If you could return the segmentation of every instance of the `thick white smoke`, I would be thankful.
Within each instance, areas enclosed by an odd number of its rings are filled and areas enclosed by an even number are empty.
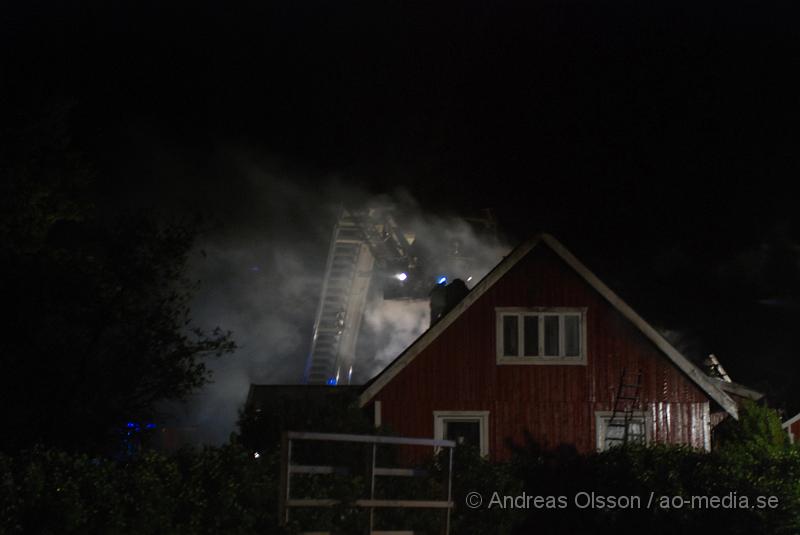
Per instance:
[[[451,280],[460,276],[471,288],[508,253],[509,248],[479,235],[462,219],[429,215],[405,192],[374,198],[330,180],[321,186],[239,160],[239,172],[246,178],[238,181],[238,197],[247,201],[235,204],[234,224],[224,224],[200,240],[190,274],[201,283],[192,308],[196,324],[206,327],[219,326],[232,331],[239,348],[234,354],[208,363],[213,372],[213,381],[178,411],[184,425],[198,426],[202,439],[213,444],[225,441],[234,429],[237,415],[246,398],[250,384],[300,384],[310,346],[315,312],[320,294],[330,236],[340,206],[365,206],[371,203],[394,207],[397,219],[414,231],[423,256],[452,258],[436,267]],[[430,315],[428,300],[385,301],[375,298],[368,304],[360,334],[359,346],[368,348],[368,353],[357,355],[355,375],[363,381],[374,375],[428,328]],[[450,246],[470,253],[468,261],[441,254]]]
[[[429,279],[431,289],[440,275],[451,281],[460,277],[470,289],[501,261],[510,248],[504,245],[489,234],[481,236],[467,221],[457,218],[448,218],[427,214],[405,196],[394,204],[402,219],[414,232],[421,246],[423,258],[439,259],[434,271],[437,275]],[[358,355],[360,369],[357,377],[368,379],[377,374],[430,326],[430,307],[428,299],[403,300],[384,300],[378,295],[369,304],[365,313],[361,337],[367,337],[371,350]]]
[[[427,329],[430,323],[430,309],[428,300],[388,300],[376,299],[369,304],[364,317],[365,325],[362,331],[365,335],[373,338],[374,352],[368,355],[359,355],[359,374],[369,378],[377,374]]]

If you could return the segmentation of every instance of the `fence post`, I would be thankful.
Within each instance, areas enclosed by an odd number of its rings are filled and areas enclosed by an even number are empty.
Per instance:
[[[281,458],[280,487],[278,505],[278,517],[280,526],[285,526],[289,520],[290,509],[287,505],[290,495],[290,476],[291,454],[291,441],[288,437],[288,433],[284,431],[281,436]]]
[[[375,479],[376,457],[376,453],[377,443],[372,443],[372,457],[370,473],[370,500],[375,500]],[[373,535],[372,534],[374,527],[374,507],[370,507],[369,516],[369,535]]]

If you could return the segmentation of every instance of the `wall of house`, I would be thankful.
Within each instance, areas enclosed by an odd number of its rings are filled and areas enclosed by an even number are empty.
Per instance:
[[[789,432],[791,435],[794,443],[800,443],[800,419],[789,426]]]
[[[616,391],[623,368],[642,371],[641,399],[647,414],[648,435],[655,441],[687,444],[701,448],[709,445],[709,401],[705,394],[643,335],[548,247],[540,243],[374,397],[381,402],[382,421],[402,436],[431,437],[434,433],[433,410],[489,410],[490,458],[497,460],[508,459],[512,453],[508,443],[523,445],[528,437],[546,449],[569,443],[585,454],[596,449],[595,411],[612,411]],[[497,365],[496,360],[495,307],[587,307],[587,365]]]

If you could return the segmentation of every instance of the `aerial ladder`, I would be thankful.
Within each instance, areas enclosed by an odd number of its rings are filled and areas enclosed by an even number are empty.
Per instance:
[[[351,384],[356,357],[356,350],[364,312],[367,307],[373,281],[379,282],[383,300],[412,300],[428,298],[433,280],[447,280],[427,272],[433,266],[424,264],[432,259],[418,259],[415,234],[397,223],[393,207],[373,206],[362,209],[341,207],[331,238],[322,286],[321,295],[316,313],[311,346],[305,367],[304,380],[306,384]],[[471,260],[461,249],[461,244],[457,240],[443,247],[443,255],[435,260],[459,267],[455,271],[467,272],[466,266]],[[473,224],[478,224],[494,233],[495,227],[489,211],[485,217],[467,220]]]
[[[407,248],[409,244],[388,212],[375,209],[359,211],[342,208],[331,239],[325,271],[320,301],[317,309],[311,346],[305,370],[305,382],[309,384],[350,384],[353,372],[358,337],[370,287],[377,265],[407,261]]]

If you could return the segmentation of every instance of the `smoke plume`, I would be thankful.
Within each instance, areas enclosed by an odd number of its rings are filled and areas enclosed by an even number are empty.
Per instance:
[[[333,178],[322,184],[240,158],[236,159],[235,193],[217,191],[213,201],[224,222],[201,238],[189,269],[192,277],[201,283],[192,307],[195,324],[204,327],[220,326],[232,332],[239,347],[234,354],[208,362],[214,380],[177,412],[183,425],[196,426],[204,443],[223,443],[234,429],[238,412],[246,398],[250,384],[300,384],[311,343],[315,311],[319,300],[330,236],[340,207],[388,206],[394,209],[396,220],[413,231],[421,256],[442,259],[435,269],[450,280],[461,277],[471,289],[510,250],[492,235],[480,236],[467,221],[454,217],[428,214],[407,192],[396,192],[376,197],[343,185]],[[354,379],[365,381],[377,373],[429,327],[430,315],[427,299],[385,301],[373,294],[362,322]],[[466,258],[441,253],[454,246],[470,253]]]

